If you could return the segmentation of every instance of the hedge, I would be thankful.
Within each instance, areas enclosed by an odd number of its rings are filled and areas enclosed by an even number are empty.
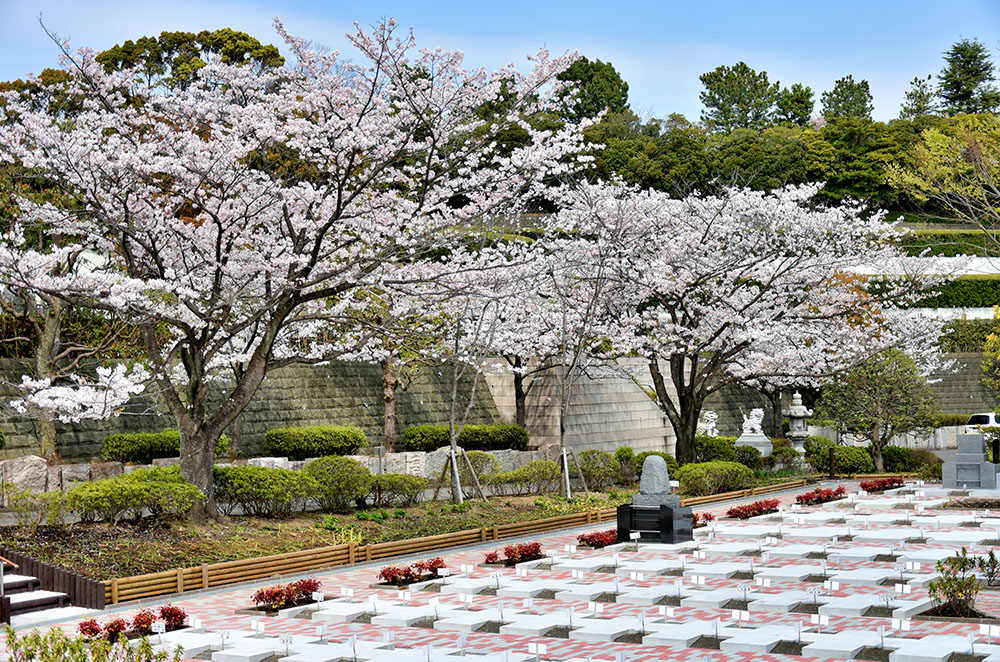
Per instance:
[[[363,430],[356,426],[323,425],[276,428],[266,430],[264,450],[269,455],[288,458],[294,460],[351,454],[367,443]]]
[[[754,476],[750,468],[737,462],[719,461],[700,463],[694,463],[681,466],[676,473],[683,493],[690,496],[702,496],[747,488],[752,484]]]
[[[182,517],[205,498],[199,489],[183,479],[177,467],[165,468],[156,467],[101,480],[75,485],[67,494],[67,509],[78,514],[82,521],[102,520],[116,523],[124,519],[137,521],[144,517],[159,518]]]
[[[421,494],[428,486],[429,480],[424,477],[394,473],[386,473],[379,476],[373,476],[370,498],[374,504],[379,489],[381,489],[382,506],[411,506],[417,502]]]
[[[946,352],[982,352],[988,335],[1000,333],[1000,319],[985,319],[954,320],[945,324],[943,328],[944,332],[939,341],[942,350]]]
[[[993,243],[983,231],[970,230],[918,230],[901,239],[901,246],[910,255],[918,255],[928,249],[930,255],[946,256],[950,257],[962,255],[990,256],[994,248]]]
[[[679,466],[677,460],[671,455],[667,453],[659,451],[645,451],[635,455],[635,471],[636,475],[641,477],[641,470],[646,458],[650,455],[657,455],[663,457],[667,464],[668,472],[670,476],[675,476]]]
[[[719,460],[724,461],[736,461],[736,453],[735,442],[738,437],[715,437],[704,435],[700,435],[695,437],[695,453],[696,461],[700,463],[715,461]]]
[[[317,493],[319,487],[316,481],[308,474],[287,469],[252,466],[242,466],[214,467],[213,478],[216,499],[223,513],[230,516],[239,506],[244,514],[265,517],[286,517],[297,511],[302,510],[306,500]]]
[[[457,441],[458,445],[465,450],[491,451],[500,450],[527,450],[529,439],[527,432],[519,426],[504,424],[487,424],[485,425],[465,425],[460,432]],[[450,444],[450,436],[449,427],[445,425],[419,425],[407,427],[403,434],[403,445],[406,450],[431,452]]]
[[[937,287],[938,294],[920,300],[906,307],[927,308],[960,308],[991,307],[1000,304],[1000,276],[991,274],[985,275],[978,274],[962,276]]]
[[[356,460],[349,458],[333,456],[315,459],[304,467],[303,472],[312,478],[317,486],[316,497],[322,509],[343,512],[349,508],[352,502],[364,499],[370,492],[372,485],[372,477],[368,468]]]
[[[150,464],[154,459],[174,457],[180,456],[180,431],[165,428],[162,432],[152,433],[125,433],[106,436],[102,441],[104,457],[108,460],[131,464]],[[224,434],[219,437],[216,447],[216,455],[220,457],[229,455],[230,439]]]

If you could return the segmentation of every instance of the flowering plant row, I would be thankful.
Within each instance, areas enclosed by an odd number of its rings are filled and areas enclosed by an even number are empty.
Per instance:
[[[759,500],[751,503],[732,507],[726,513],[728,517],[742,520],[761,515],[776,512],[778,509],[779,503],[778,499],[772,498]]]
[[[588,546],[597,549],[611,545],[617,542],[618,533],[617,529],[609,529],[604,531],[593,532],[582,534],[578,537],[579,544]]]
[[[148,636],[152,631],[152,624],[158,620],[156,613],[149,609],[142,609],[132,618],[131,623],[122,617],[113,618],[102,625],[94,618],[81,621],[78,626],[78,632],[86,637],[103,637],[112,642],[116,642],[122,634],[130,631],[138,636]],[[163,620],[167,631],[177,630],[183,627],[187,616],[182,608],[168,604],[159,607],[159,619]]]
[[[693,528],[698,528],[706,526],[711,522],[715,520],[716,516],[712,513],[706,512],[701,513],[695,512],[693,515]]]
[[[860,488],[867,492],[875,492],[904,486],[903,478],[897,477],[889,477],[891,478],[886,478],[863,481],[860,484]]]
[[[434,557],[425,561],[421,560],[407,566],[387,566],[381,569],[378,575],[378,580],[394,586],[402,586],[421,581],[427,575],[435,575],[439,569],[447,567],[445,563],[441,557]]]
[[[796,503],[804,505],[814,505],[828,502],[843,498],[846,493],[846,488],[842,485],[834,489],[826,488],[819,488],[800,494],[796,496]]]
[[[540,541],[530,543],[518,543],[505,546],[502,551],[503,556],[502,559],[499,552],[493,551],[486,554],[484,562],[490,564],[503,563],[508,565],[512,565],[520,562],[540,559],[544,557]]]
[[[282,585],[274,585],[258,589],[251,597],[255,605],[269,611],[295,606],[310,601],[313,593],[321,589],[321,580],[314,578],[308,578]]]

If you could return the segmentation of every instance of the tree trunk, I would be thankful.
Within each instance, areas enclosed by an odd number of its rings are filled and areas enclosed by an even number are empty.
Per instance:
[[[59,334],[63,309],[60,301],[54,300],[48,308],[40,328],[41,332],[38,339],[38,344],[36,348],[35,367],[36,379],[56,378],[56,367],[53,362],[59,340]],[[39,431],[40,455],[51,463],[59,461],[56,441],[56,425],[54,415],[50,412],[44,412],[39,413]]]
[[[884,464],[882,454],[882,441],[879,429],[877,425],[872,429],[872,453],[875,466],[876,472],[880,473],[884,471]]]
[[[772,408],[771,417],[771,434],[772,438],[780,438],[784,437],[783,426],[783,416],[781,412],[781,396],[782,392],[780,388],[767,391],[765,393],[769,400]]]
[[[394,367],[394,361],[390,358],[386,358],[381,362],[382,370],[382,383],[384,410],[383,435],[382,441],[385,452],[394,452],[396,435],[396,393],[399,382]]]
[[[206,497],[205,501],[192,509],[190,516],[193,521],[201,521],[218,516],[214,495],[213,472],[215,460],[215,445],[221,432],[188,426],[181,426],[180,461],[181,472],[187,480],[200,489]]]
[[[658,358],[654,356],[649,359],[650,371],[659,404],[661,408],[667,416],[675,433],[675,457],[680,464],[695,462],[695,439],[698,421],[705,396],[697,384],[695,372],[698,366],[692,366],[690,379],[684,379],[685,355],[676,355],[670,357],[671,376],[677,395],[676,407],[670,398],[666,389],[664,376],[659,368]]]
[[[515,424],[521,428],[526,429],[526,391],[524,382],[525,376],[521,371],[515,370],[513,374],[513,382],[515,405]],[[515,359],[514,368],[524,367],[520,357]]]

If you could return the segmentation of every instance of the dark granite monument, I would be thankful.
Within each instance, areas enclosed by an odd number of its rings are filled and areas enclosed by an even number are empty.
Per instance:
[[[679,498],[671,493],[669,475],[666,462],[662,456],[650,455],[645,460],[642,468],[639,493],[633,496],[632,503],[619,506],[617,510],[618,542],[630,541],[632,533],[639,533],[639,541],[669,543],[689,541],[693,539],[692,509],[688,507],[681,507]]]

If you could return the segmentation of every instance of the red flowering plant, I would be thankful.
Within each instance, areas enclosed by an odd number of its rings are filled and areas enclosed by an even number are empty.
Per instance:
[[[136,634],[142,636],[148,636],[152,631],[152,625],[156,620],[156,616],[152,610],[146,609],[142,609],[132,618],[132,631]]]
[[[160,607],[159,612],[160,618],[164,621],[167,631],[171,631],[179,629],[183,627],[187,617],[186,613],[182,608],[169,604]]]
[[[544,557],[541,544],[540,542],[533,542],[529,543],[518,543],[506,546],[502,549],[505,558],[505,562],[509,564],[514,564],[525,561],[530,561],[540,559]]]
[[[405,586],[420,581],[422,577],[421,571],[412,564],[407,566],[387,566],[381,569],[377,577],[383,582],[395,586]]]
[[[102,633],[102,628],[95,618],[90,618],[80,622],[78,626],[78,633],[87,637],[99,637]]]
[[[272,611],[295,606],[311,600],[312,593],[320,588],[321,584],[319,580],[313,578],[300,580],[283,585],[275,585],[258,589],[251,597],[252,601],[259,607],[267,611]]]
[[[819,488],[800,494],[796,496],[796,503],[803,505],[815,505],[841,499],[846,495],[846,488],[841,485],[834,489],[826,488]]]
[[[123,618],[117,617],[106,623],[103,628],[103,633],[106,639],[111,642],[116,642],[123,633],[127,631],[128,627],[127,621]]]
[[[713,513],[705,512],[699,513],[697,512],[692,515],[692,524],[693,528],[700,528],[708,525],[710,522],[715,521],[716,517]]]
[[[732,507],[727,511],[726,515],[731,518],[740,519],[746,519],[757,516],[775,512],[778,510],[779,503],[778,499],[763,499],[750,503]]]
[[[592,532],[579,535],[578,540],[579,544],[588,546],[597,549],[605,547],[616,543],[618,533],[617,529],[609,529],[604,531]]]
[[[489,564],[497,564],[501,563],[499,555],[499,552],[494,550],[486,554],[484,559],[484,563]]]
[[[860,482],[860,488],[867,492],[878,492],[903,486],[905,484],[903,479],[899,477],[891,477],[887,478],[876,479]]]
[[[437,569],[446,568],[446,564],[441,557],[435,557],[425,560],[419,560],[412,565],[419,572],[423,574],[437,575]]]

